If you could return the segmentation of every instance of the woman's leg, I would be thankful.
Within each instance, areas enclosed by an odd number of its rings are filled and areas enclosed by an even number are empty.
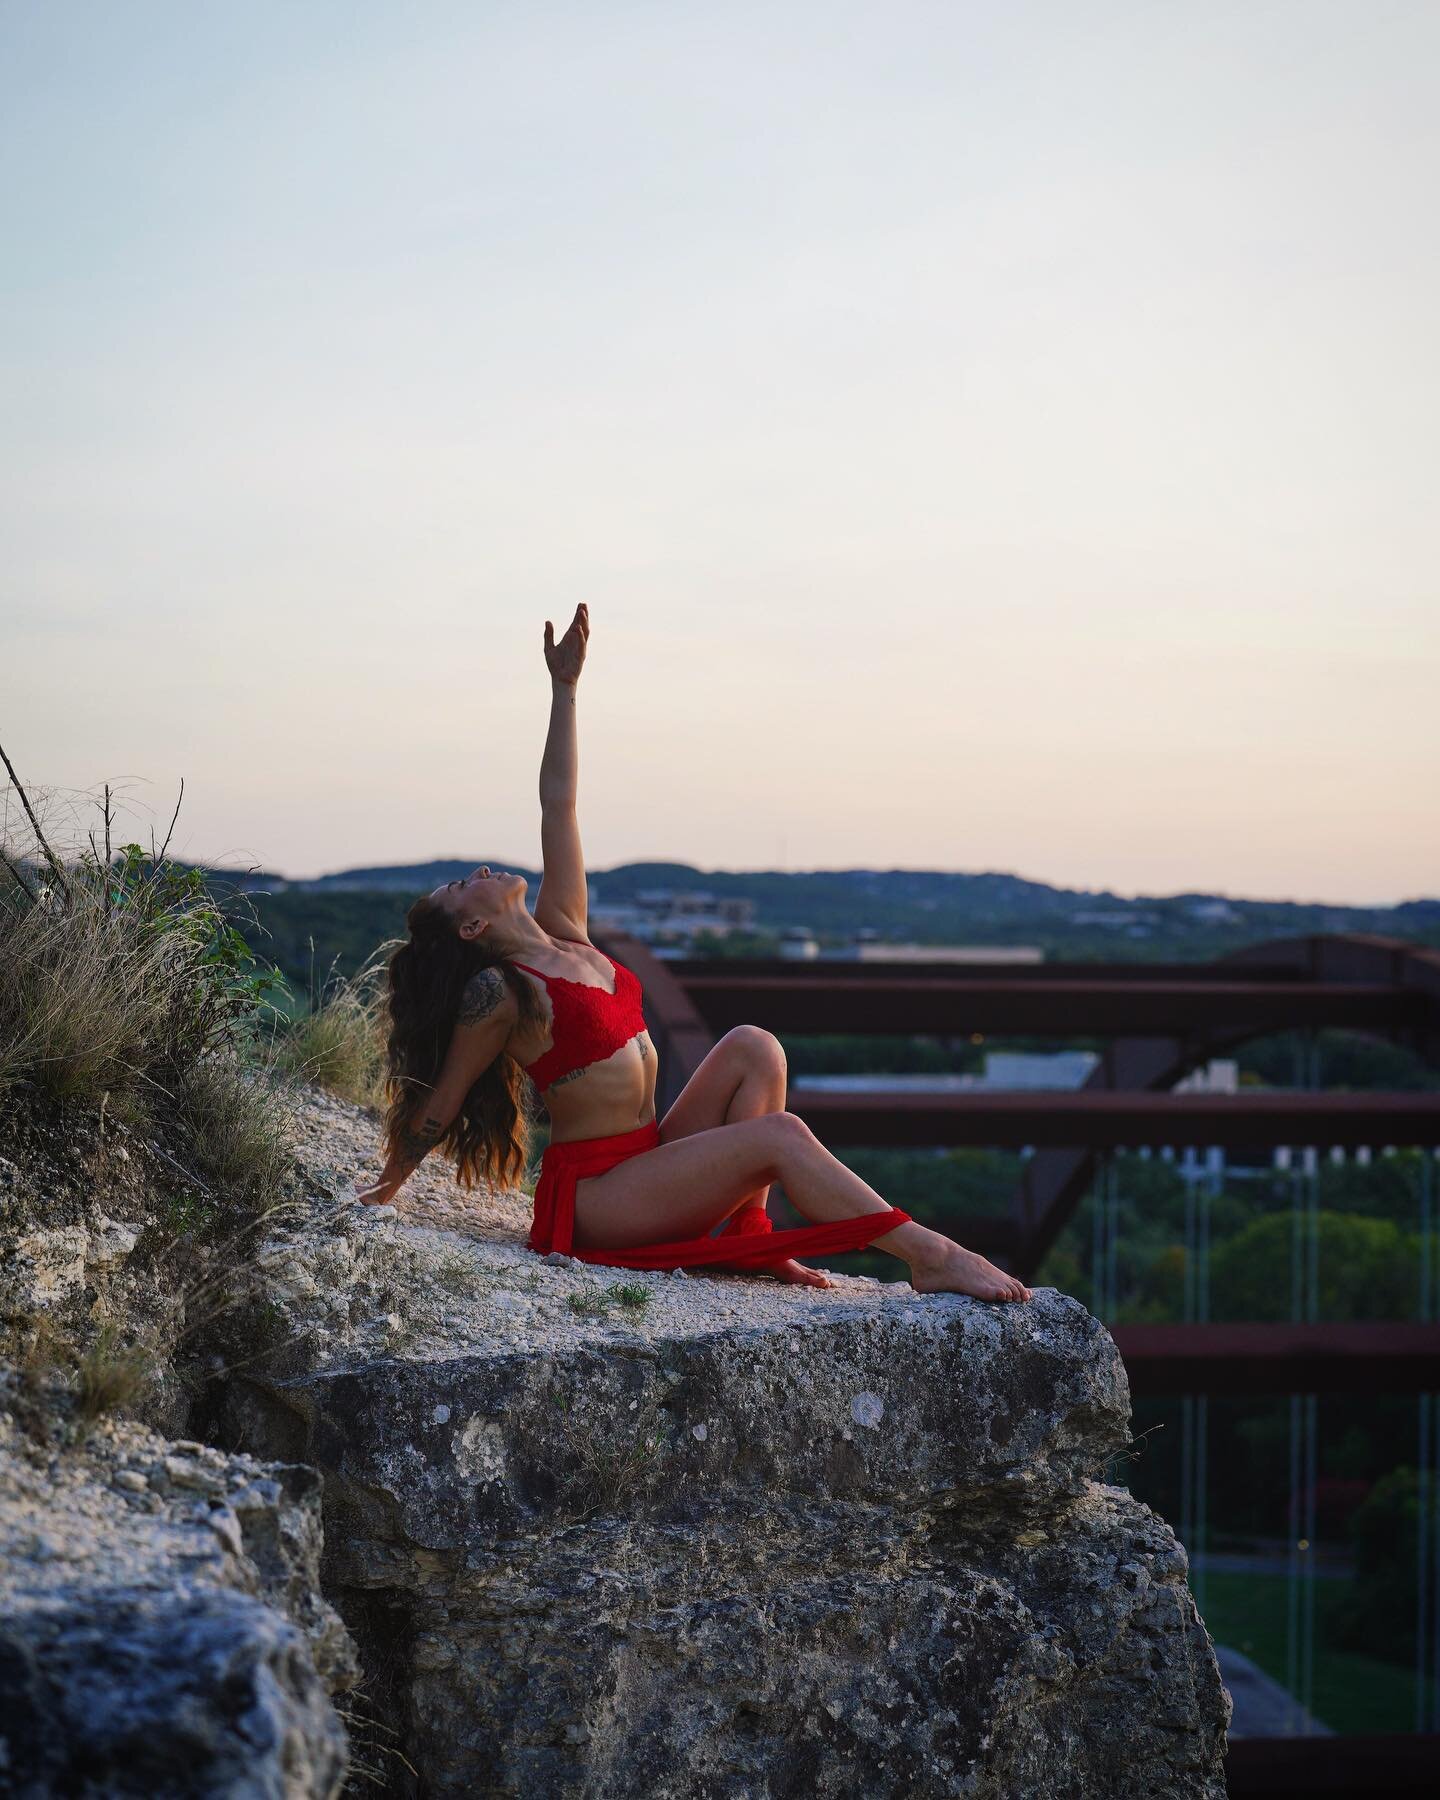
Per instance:
[[[773,1032],[745,1023],[726,1032],[705,1056],[659,1124],[661,1143],[670,1143],[705,1129],[785,1111],[787,1067],[783,1046]],[[834,1285],[825,1274],[790,1258],[766,1266],[765,1272],[783,1281],[822,1287]],[[768,1181],[743,1198],[730,1212],[727,1232],[751,1209],[764,1213],[770,1191]],[[724,1264],[711,1265],[716,1272],[730,1272]]]
[[[762,1185],[778,1179],[798,1211],[812,1222],[827,1222],[889,1209],[884,1199],[826,1149],[797,1115],[783,1111],[696,1132],[644,1151],[600,1175],[583,1178],[576,1183],[574,1243],[583,1247],[615,1249],[704,1234]],[[957,1291],[995,1300],[1028,1300],[1030,1291],[1015,1278],[947,1238],[910,1219],[873,1239],[875,1246],[906,1261],[917,1291]]]
[[[701,1130],[785,1110],[787,1069],[784,1051],[777,1037],[763,1028],[747,1024],[733,1027],[711,1048],[659,1124],[661,1143],[668,1143]],[[764,1207],[768,1197],[768,1183],[743,1199],[736,1212],[750,1205]]]

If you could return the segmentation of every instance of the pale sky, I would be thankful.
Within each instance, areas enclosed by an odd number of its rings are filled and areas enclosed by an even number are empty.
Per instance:
[[[1004,871],[1076,887],[1380,903],[1440,893],[1440,332],[1440,7],[1431,0],[1004,0],[628,2],[0,1],[0,742],[40,789],[120,782],[143,822],[187,782],[176,851],[300,874],[447,854],[539,863],[537,776],[550,702],[541,637],[587,600],[594,634],[579,694],[581,832],[591,869],[649,857],[713,868],[913,867]]]

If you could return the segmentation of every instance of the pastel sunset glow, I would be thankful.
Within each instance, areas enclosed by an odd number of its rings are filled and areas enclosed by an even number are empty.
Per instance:
[[[0,295],[0,738],[37,790],[119,783],[136,821],[164,820],[185,777],[178,854],[295,874],[451,855],[539,865],[537,777],[550,703],[542,636],[588,602],[593,636],[579,691],[580,822],[590,868],[656,858],[716,869],[875,867],[998,870],[1077,887],[1385,904],[1440,892],[1440,528],[1435,493],[1440,257],[1434,225],[1440,8],[1290,0],[1266,7],[1109,4],[362,5],[13,5],[0,10],[0,218],[7,273]]]

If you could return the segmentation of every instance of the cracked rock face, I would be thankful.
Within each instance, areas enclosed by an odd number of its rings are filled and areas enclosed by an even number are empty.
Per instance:
[[[7,1410],[0,1419],[0,1792],[38,1800],[58,1795],[335,1797],[349,1767],[345,1733],[330,1697],[359,1679],[355,1647],[337,1613],[319,1596],[320,1480],[313,1470],[224,1454],[198,1442],[167,1440],[139,1423],[102,1418],[81,1445],[40,1446],[19,1432]]]
[[[225,1431],[258,1454],[311,1463],[324,1474],[326,1587],[374,1669],[419,1785],[392,1791],[430,1795],[725,1796],[1224,1796],[1221,1764],[1230,1705],[1170,1527],[1103,1474],[1129,1440],[1129,1388],[1112,1339],[1078,1302],[1043,1288],[1028,1305],[997,1306],[837,1275],[830,1291],[752,1279],[621,1272],[631,1298],[617,1297],[613,1271],[535,1259],[520,1244],[410,1226],[387,1213],[355,1219],[313,1256],[358,1271],[348,1295],[309,1278],[302,1248],[276,1262],[296,1327],[321,1316],[325,1331],[226,1384]]]

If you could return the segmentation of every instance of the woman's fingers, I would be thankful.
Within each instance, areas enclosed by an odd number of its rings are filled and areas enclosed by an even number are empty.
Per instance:
[[[556,659],[574,658],[582,661],[588,641],[589,627],[588,608],[585,603],[578,603],[573,620],[557,646],[552,620],[546,619],[544,633],[544,648],[547,661],[553,669],[561,666]]]

